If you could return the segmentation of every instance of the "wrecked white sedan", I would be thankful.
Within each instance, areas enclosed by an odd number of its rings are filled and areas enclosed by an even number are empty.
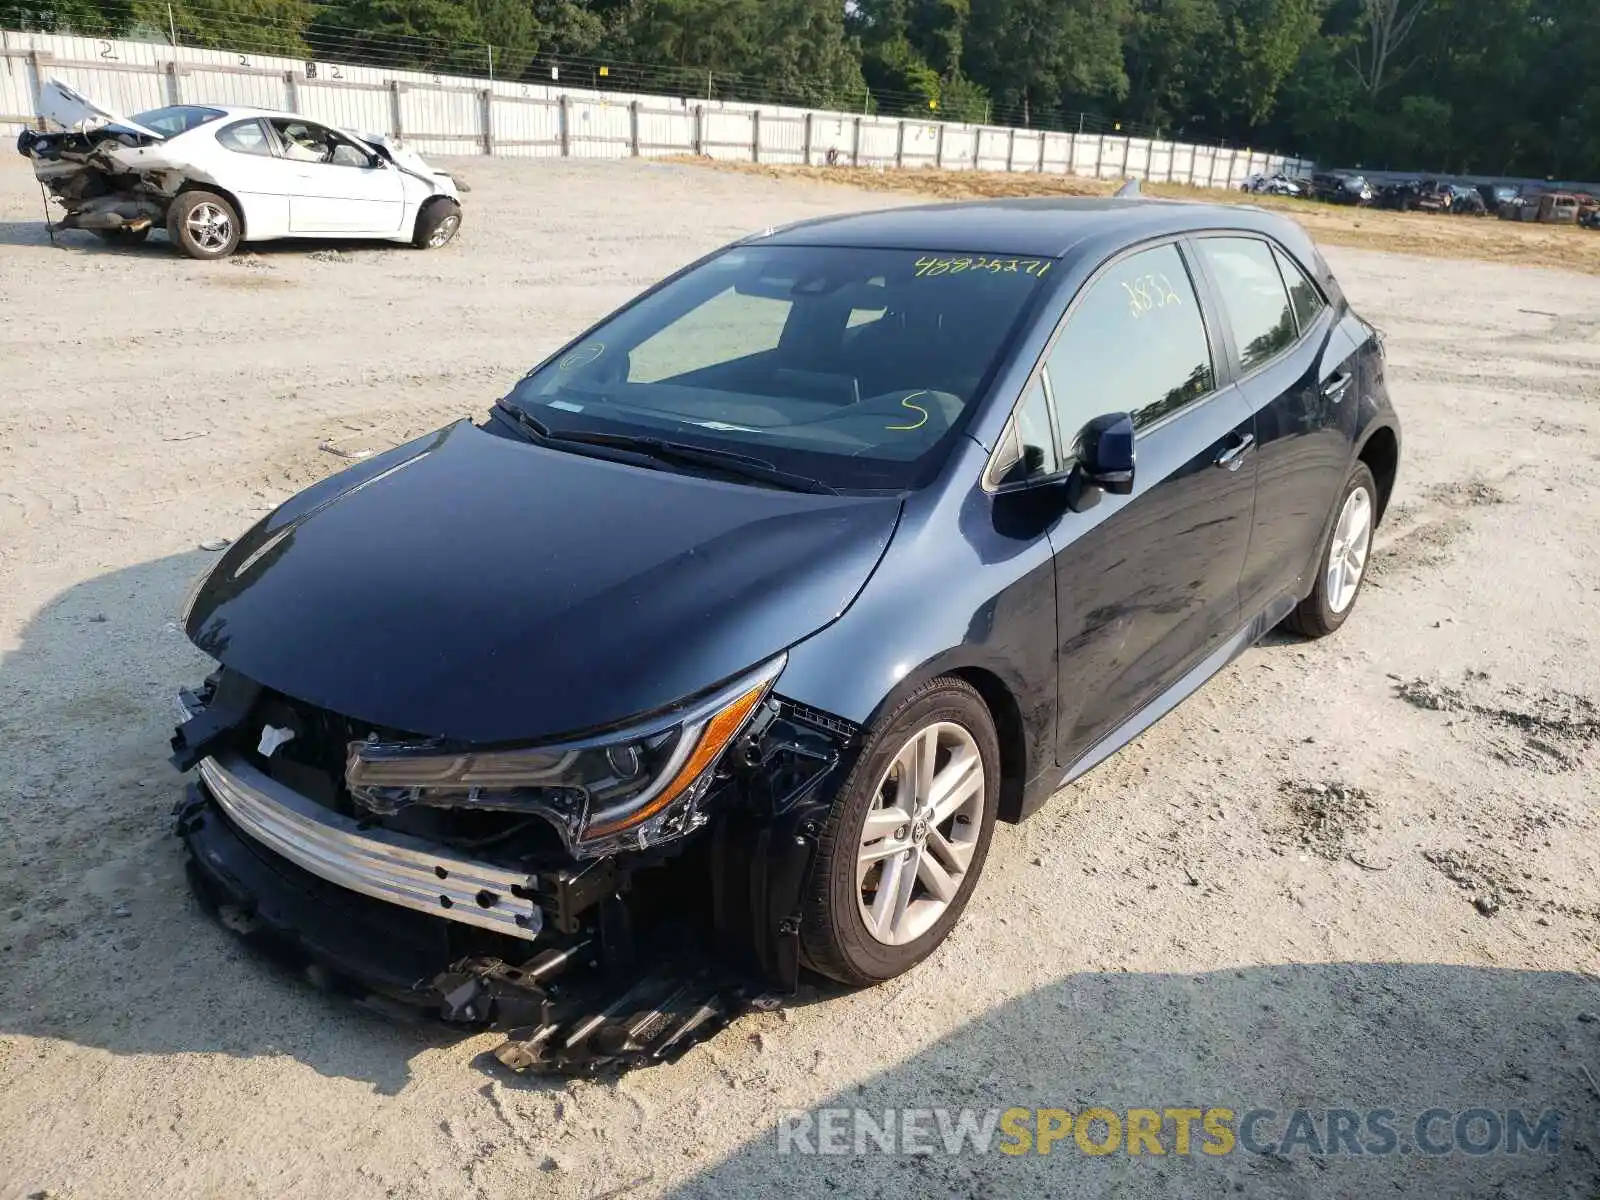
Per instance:
[[[446,245],[459,231],[461,214],[456,181],[389,139],[338,131],[296,114],[220,105],[179,104],[123,117],[95,105],[66,85],[51,79],[40,92],[39,112],[62,128],[63,132],[22,131],[17,150],[32,160],[37,177],[66,210],[57,227],[85,229],[112,243],[142,242],[153,228],[165,229],[172,243],[194,259],[217,259],[231,254],[240,244],[286,237],[380,238],[432,249]]]

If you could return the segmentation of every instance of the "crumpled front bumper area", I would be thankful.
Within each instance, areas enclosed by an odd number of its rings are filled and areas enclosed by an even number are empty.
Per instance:
[[[520,938],[534,939],[542,929],[542,913],[529,889],[526,875],[463,858],[429,842],[379,828],[363,828],[362,823],[308,799],[262,773],[236,755],[205,758],[199,765],[199,774],[210,795],[236,826],[276,853],[321,878],[379,900]]]
[[[202,696],[180,693],[172,762],[181,770],[199,769],[175,812],[195,891],[225,926],[302,967],[314,982],[345,992],[380,995],[455,1022],[508,1031],[496,1056],[510,1068],[582,1073],[672,1060],[752,1007],[771,1007],[798,983],[800,899],[830,802],[828,787],[852,732],[785,701],[745,736],[711,798],[715,820],[676,846],[579,862],[537,857],[476,860],[469,842],[427,839],[349,804],[320,802],[320,733],[307,732],[301,758],[277,764],[242,734],[275,711],[259,685],[225,670],[208,680]],[[327,738],[349,736],[341,717]]]
[[[751,1008],[772,1008],[779,1002],[759,979],[711,961],[692,943],[659,947],[654,963],[627,963],[628,971],[604,970],[598,947],[583,941],[511,965],[459,924],[352,891],[312,874],[243,832],[203,776],[189,786],[177,812],[179,833],[189,851],[188,872],[198,898],[224,925],[284,962],[300,968],[320,987],[353,996],[378,996],[454,1022],[506,1031],[508,1039],[493,1052],[509,1068],[583,1075],[674,1060]]]

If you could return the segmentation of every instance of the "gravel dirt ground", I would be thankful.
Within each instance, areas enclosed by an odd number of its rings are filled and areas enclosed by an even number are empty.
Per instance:
[[[543,353],[671,268],[732,236],[802,216],[902,202],[896,195],[668,165],[465,160],[467,226],[452,248],[272,246],[217,265],[179,259],[163,242],[116,250],[77,233],[48,244],[31,175],[16,157],[0,162],[0,1111],[0,1197],[485,1196],[1331,1196],[1387,1194],[1593,1199],[1600,1191],[1600,839],[1600,279],[1575,273],[1332,248],[1328,256],[1357,306],[1386,331],[1407,442],[1399,488],[1358,613],[1337,636],[1313,645],[1273,635],[1168,719],[1019,827],[1001,827],[974,904],[942,952],[899,982],[856,994],[811,987],[785,1012],[750,1016],[673,1066],[582,1083],[511,1076],[487,1059],[496,1038],[399,1025],[265,965],[202,915],[187,893],[167,815],[180,786],[164,763],[172,691],[203,673],[173,615],[212,545],[344,460],[482,409]],[[1562,1111],[1559,1153],[1527,1155],[1083,1154],[1068,1140],[1049,1155],[779,1157],[774,1127],[781,1112],[821,1105],[1137,1107],[1394,1109],[1404,1119],[1430,1108]]]

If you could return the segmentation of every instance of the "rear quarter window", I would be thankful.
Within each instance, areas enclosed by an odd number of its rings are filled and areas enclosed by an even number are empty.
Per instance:
[[[1306,332],[1326,305],[1318,289],[1292,259],[1281,251],[1274,248],[1274,253],[1284,281],[1288,288],[1301,333]]]
[[[253,119],[235,123],[217,131],[217,141],[228,149],[241,153],[268,157],[272,152],[271,145],[265,130],[259,121]]]
[[[223,111],[195,105],[174,105],[133,114],[132,120],[142,126],[171,138],[226,115]]]

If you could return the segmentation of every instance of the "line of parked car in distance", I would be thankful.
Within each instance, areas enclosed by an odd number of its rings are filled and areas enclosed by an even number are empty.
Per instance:
[[[1382,208],[1405,212],[1414,211],[1476,216],[1498,215],[1501,219],[1577,225],[1600,230],[1600,197],[1557,191],[1527,193],[1515,186],[1502,184],[1463,185],[1435,179],[1400,180],[1376,185],[1357,172],[1320,172],[1307,177],[1292,177],[1280,172],[1271,175],[1255,174],[1246,179],[1240,189],[1251,194],[1295,196],[1329,203]]]

